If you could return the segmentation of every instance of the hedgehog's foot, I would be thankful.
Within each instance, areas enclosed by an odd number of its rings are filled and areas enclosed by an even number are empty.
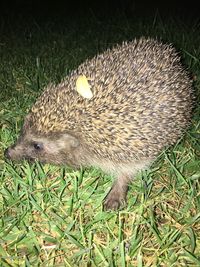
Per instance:
[[[125,206],[127,193],[128,189],[128,183],[130,179],[127,179],[127,177],[121,177],[117,179],[110,191],[106,197],[103,204],[104,210],[117,210],[121,207]]]

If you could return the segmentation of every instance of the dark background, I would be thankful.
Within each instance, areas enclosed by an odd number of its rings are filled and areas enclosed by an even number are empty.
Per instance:
[[[94,16],[102,19],[105,17],[117,17],[119,13],[123,13],[128,18],[136,18],[154,16],[158,14],[164,17],[172,16],[181,18],[184,20],[191,19],[199,19],[200,8],[198,6],[198,1],[169,1],[161,1],[127,0],[104,0],[98,1],[92,0],[79,1],[56,0],[52,1],[32,0],[23,0],[9,1],[0,1],[0,12],[1,20],[6,21],[12,21],[15,23],[19,22],[14,18],[21,17],[26,20],[33,18],[39,21],[44,21],[58,19],[75,19],[86,16]]]

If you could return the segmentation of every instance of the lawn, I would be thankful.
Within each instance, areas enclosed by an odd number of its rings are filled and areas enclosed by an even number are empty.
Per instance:
[[[172,17],[165,19],[158,15],[141,20],[127,18],[123,13],[116,19],[100,19],[93,15],[75,20],[46,21],[22,20],[16,25],[2,21],[0,31],[0,129],[0,266],[110,266],[136,266],[140,267],[159,266],[200,266],[200,109],[198,105],[200,96],[200,25],[194,20],[184,22],[180,19]],[[76,171],[68,167],[59,167],[37,163],[31,164],[25,161],[15,164],[4,159],[4,150],[15,141],[19,133],[25,115],[45,86],[50,82],[58,82],[86,59],[116,44],[141,36],[148,36],[161,38],[165,42],[173,43],[182,56],[183,63],[189,70],[194,80],[194,90],[197,97],[191,127],[178,143],[164,151],[150,169],[138,174],[130,187],[126,208],[117,212],[105,212],[102,208],[102,201],[110,189],[113,178],[97,169],[84,169]]]

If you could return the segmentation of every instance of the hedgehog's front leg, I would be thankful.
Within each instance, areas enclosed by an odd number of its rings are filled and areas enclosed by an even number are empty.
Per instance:
[[[106,197],[103,204],[104,208],[104,210],[115,210],[119,209],[120,206],[124,206],[126,199],[128,189],[128,185],[131,179],[129,176],[126,176],[120,175],[115,182],[112,187],[110,191]]]

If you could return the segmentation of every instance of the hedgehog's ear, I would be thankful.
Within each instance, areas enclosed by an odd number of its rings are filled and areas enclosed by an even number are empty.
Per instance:
[[[62,135],[61,140],[65,143],[69,144],[70,146],[74,148],[78,147],[80,143],[78,139],[70,134],[69,134],[66,133]]]

